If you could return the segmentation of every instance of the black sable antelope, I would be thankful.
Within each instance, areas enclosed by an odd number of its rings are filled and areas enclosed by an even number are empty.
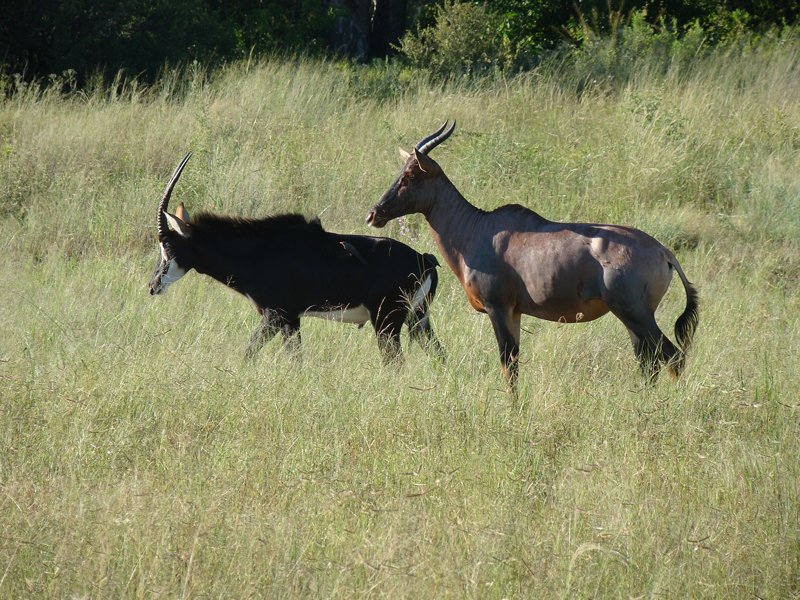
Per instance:
[[[158,205],[157,230],[161,256],[150,285],[150,294],[160,294],[191,269],[210,276],[252,300],[262,317],[246,351],[246,356],[251,359],[263,345],[280,331],[289,350],[300,346],[300,317],[313,316],[361,325],[369,321],[375,329],[384,361],[391,361],[400,355],[400,334],[403,323],[407,324],[412,338],[443,359],[443,350],[433,331],[428,313],[438,282],[436,257],[417,252],[398,241],[386,238],[336,234],[325,231],[317,219],[309,221],[301,215],[289,214],[254,220],[226,217],[203,213],[190,219],[182,203],[173,215],[166,211],[172,191],[190,156],[189,152],[175,170]]]
[[[428,153],[452,134],[456,122],[446,131],[447,124],[420,142],[410,154],[400,150],[405,162],[402,173],[367,216],[367,223],[380,228],[390,220],[411,213],[423,214],[444,257],[462,285],[473,308],[488,315],[494,328],[506,380],[513,389],[517,377],[521,314],[548,320],[573,323],[591,321],[611,311],[626,326],[645,377],[652,380],[664,364],[677,376],[684,369],[685,357],[698,323],[698,295],[672,252],[648,234],[628,226],[552,222],[521,205],[506,205],[489,212],[474,207],[459,192]],[[679,349],[659,329],[654,314],[671,281],[674,271],[680,276],[687,298],[686,307],[674,326]]]

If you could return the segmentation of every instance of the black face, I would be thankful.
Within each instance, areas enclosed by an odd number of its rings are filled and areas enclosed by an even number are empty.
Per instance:
[[[400,180],[398,180],[383,196],[380,200],[367,215],[366,220],[369,225],[378,228],[384,227],[395,215],[390,215],[390,209],[396,204],[397,192]]]
[[[405,162],[401,175],[367,215],[366,220],[369,225],[380,228],[392,219],[412,213],[422,213],[427,215],[436,196],[436,187],[432,184],[444,174],[437,163],[429,157],[428,153],[450,137],[456,126],[455,119],[448,130],[448,120],[434,133],[421,140],[415,147],[411,154],[401,150],[401,154]]]
[[[366,220],[369,225],[378,228],[382,228],[391,220],[417,211],[413,200],[418,182],[419,177],[415,176],[415,172],[411,163],[413,159],[409,159],[401,174],[373,208],[367,215]]]

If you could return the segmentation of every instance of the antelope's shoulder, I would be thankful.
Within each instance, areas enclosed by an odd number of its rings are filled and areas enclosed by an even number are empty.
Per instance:
[[[486,213],[488,218],[500,223],[510,231],[521,231],[528,230],[533,231],[553,223],[533,210],[525,206],[518,204],[506,204]]]

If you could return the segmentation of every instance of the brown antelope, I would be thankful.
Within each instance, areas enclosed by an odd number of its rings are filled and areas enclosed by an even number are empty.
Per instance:
[[[452,134],[455,124],[445,131],[447,121],[438,131],[422,140],[410,154],[400,149],[405,164],[399,177],[367,215],[367,223],[378,228],[395,218],[412,213],[422,213],[428,222],[437,246],[464,288],[472,308],[489,315],[498,342],[504,375],[512,391],[517,380],[521,314],[547,320],[572,323],[593,321],[610,311],[626,325],[642,370],[648,381],[654,380],[663,364],[677,377],[685,367],[685,357],[698,323],[698,295],[672,252],[648,234],[634,228],[616,225],[558,222],[547,220],[532,210],[512,203],[488,212],[475,207],[463,197],[428,153]],[[687,297],[686,307],[674,326],[679,349],[659,329],[654,314],[671,281],[673,269],[679,274]]]

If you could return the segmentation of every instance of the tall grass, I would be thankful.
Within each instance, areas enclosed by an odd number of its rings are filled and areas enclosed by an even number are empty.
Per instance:
[[[122,85],[66,95],[23,89],[0,104],[0,480],[0,594],[4,597],[640,597],[798,597],[800,593],[800,430],[798,419],[800,344],[800,210],[798,45],[778,43],[704,59],[679,75],[648,68],[618,87],[577,88],[582,72],[549,70],[479,85],[411,80],[377,101],[363,91],[375,81],[342,65],[304,60],[243,63],[210,74],[194,66],[148,89]],[[251,366],[242,360],[245,343],[257,320],[247,300],[194,273],[156,300],[145,293],[155,258],[155,208],[169,173],[188,149],[195,153],[174,194],[189,207],[250,216],[289,211],[318,214],[331,231],[368,233],[363,216],[397,174],[396,145],[408,148],[449,116],[460,125],[435,157],[466,197],[483,208],[518,201],[553,219],[621,222],[645,229],[673,248],[702,295],[701,325],[684,380],[643,387],[623,327],[611,317],[579,327],[524,320],[520,398],[516,403],[504,393],[489,320],[472,312],[452,275],[444,269],[431,316],[450,357],[444,367],[406,345],[404,367],[382,368],[372,332],[319,321],[303,322],[303,360],[289,360],[276,339]],[[686,299],[675,284],[657,316],[669,332]],[[413,217],[409,242],[421,251],[436,251],[422,220]],[[403,236],[394,223],[386,234]]]

